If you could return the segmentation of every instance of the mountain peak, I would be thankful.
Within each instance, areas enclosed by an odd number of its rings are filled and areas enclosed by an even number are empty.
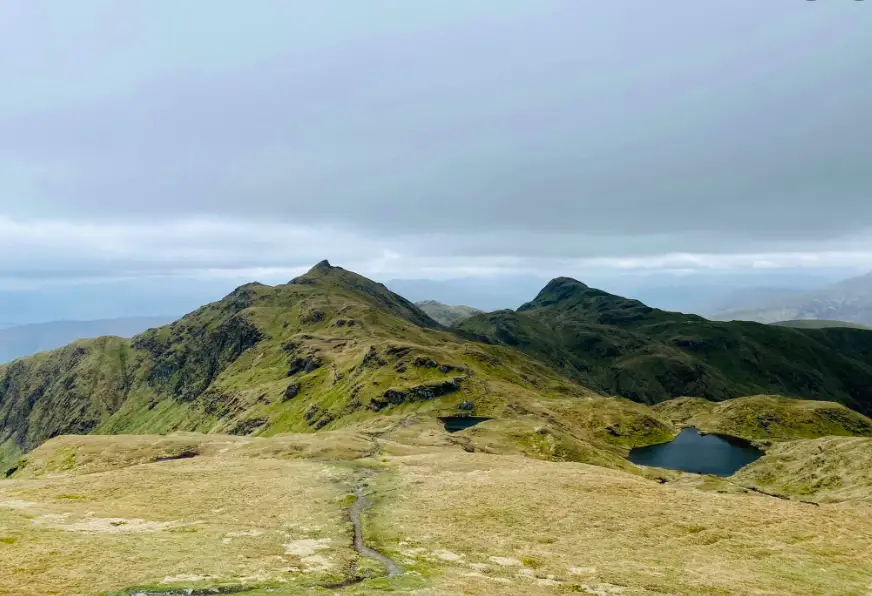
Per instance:
[[[557,277],[548,282],[544,288],[539,292],[534,300],[521,306],[518,310],[528,310],[552,305],[577,296],[591,289],[585,284],[575,279],[567,277]]]
[[[334,268],[326,258],[317,263],[310,269],[309,273],[320,271],[328,271],[334,269]]]
[[[422,327],[439,327],[438,323],[431,318],[416,306],[404,298],[392,292],[382,284],[338,266],[331,265],[326,259],[315,265],[306,273],[290,281],[289,286],[308,286],[317,288],[319,292],[326,293],[342,292],[347,293],[352,293],[393,314]]]
[[[590,287],[574,278],[566,277],[557,277],[548,282],[542,291],[552,291],[559,288],[588,289]]]

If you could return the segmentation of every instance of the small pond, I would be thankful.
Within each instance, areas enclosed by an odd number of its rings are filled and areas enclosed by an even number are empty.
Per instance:
[[[696,428],[685,428],[672,442],[632,449],[628,458],[634,464],[679,470],[699,474],[708,474],[725,477],[731,475],[743,467],[762,457],[764,453],[747,442],[740,439],[711,434],[701,435]]]
[[[449,417],[440,417],[439,419],[444,425],[446,431],[452,433],[460,431],[491,419],[488,417],[462,416],[453,416]]]

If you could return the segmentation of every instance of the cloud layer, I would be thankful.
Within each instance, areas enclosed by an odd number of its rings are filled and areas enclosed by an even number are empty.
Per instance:
[[[50,279],[161,275],[233,275],[249,272],[291,273],[326,256],[374,275],[423,277],[597,268],[666,269],[832,266],[871,268],[872,173],[867,156],[872,131],[871,14],[861,3],[740,0],[715,7],[688,0],[627,6],[575,2],[371,3],[260,1],[243,9],[236,1],[175,2],[157,0],[147,3],[14,1],[0,18],[0,234],[0,277]]]

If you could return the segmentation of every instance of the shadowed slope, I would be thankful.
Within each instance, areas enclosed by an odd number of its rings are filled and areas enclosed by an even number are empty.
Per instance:
[[[801,330],[741,322],[723,323],[709,321],[698,316],[664,311],[595,289],[568,278],[558,278],[550,282],[534,300],[513,311],[500,311],[472,317],[458,324],[459,329],[491,342],[516,347],[600,390],[651,404],[684,394],[719,400],[745,395],[767,393],[838,401],[862,412],[872,412],[872,345],[865,331],[850,329]]]

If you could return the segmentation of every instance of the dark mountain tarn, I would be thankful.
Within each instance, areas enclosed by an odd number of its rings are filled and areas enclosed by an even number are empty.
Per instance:
[[[443,424],[447,432],[452,433],[458,432],[492,419],[489,417],[462,416],[450,416],[448,417],[440,417],[439,419]]]
[[[762,451],[754,447],[748,442],[737,438],[711,434],[704,435],[694,428],[686,428],[672,442],[632,449],[628,458],[633,464],[671,469],[700,474],[708,474],[725,477],[730,476],[743,467],[755,461],[764,455]]]

